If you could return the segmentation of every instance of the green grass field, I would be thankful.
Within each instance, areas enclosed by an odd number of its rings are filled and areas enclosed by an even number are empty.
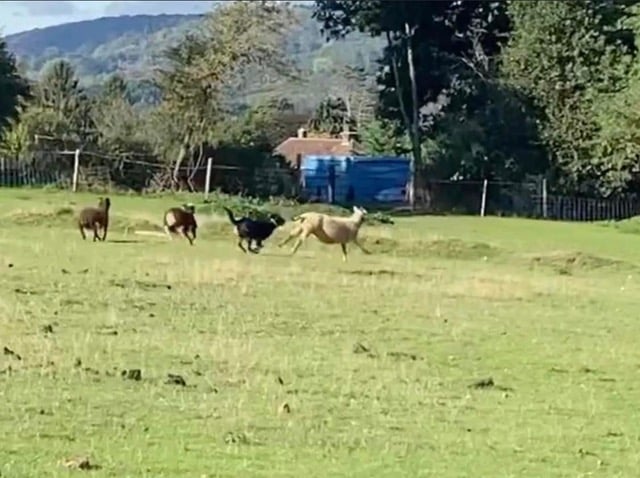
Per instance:
[[[96,201],[92,195],[0,189],[0,346],[6,348],[0,358],[0,476],[13,478],[87,475],[99,477],[536,477],[633,477],[640,466],[640,380],[639,315],[640,228],[633,220],[615,225],[558,223],[501,218],[431,217],[398,219],[394,225],[364,225],[361,234],[373,254],[368,256],[351,247],[348,262],[342,261],[339,246],[325,247],[312,238],[292,257],[276,246],[290,225],[271,238],[260,255],[245,255],[237,248],[226,219],[203,215],[197,244],[132,234],[133,228],[159,223],[163,209],[184,199],[112,196],[112,226],[106,243],[83,242],[73,223],[72,209]],[[96,468],[80,472],[65,467],[64,460],[85,455]],[[167,374],[182,376],[185,384],[171,383]]]

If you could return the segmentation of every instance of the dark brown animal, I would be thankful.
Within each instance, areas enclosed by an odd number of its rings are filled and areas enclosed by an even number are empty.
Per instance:
[[[172,235],[181,232],[187,239],[191,246],[196,238],[197,222],[195,218],[195,206],[192,204],[185,204],[181,207],[177,207],[171,208],[165,212],[163,221],[164,225],[164,229],[169,238],[173,239]]]
[[[102,241],[106,240],[109,221],[110,200],[108,197],[100,199],[97,207],[86,207],[81,210],[78,217],[78,226],[84,241],[86,238],[85,229],[89,230],[93,230],[93,243],[97,240]],[[101,228],[103,233],[101,238],[98,233]]]

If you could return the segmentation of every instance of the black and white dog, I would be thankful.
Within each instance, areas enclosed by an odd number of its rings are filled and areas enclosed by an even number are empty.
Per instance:
[[[238,246],[245,254],[247,251],[243,246],[243,241],[247,241],[247,245],[249,252],[258,253],[263,246],[262,242],[269,238],[277,227],[282,226],[285,222],[284,218],[277,214],[269,214],[269,220],[256,220],[248,217],[234,218],[232,211],[224,206],[230,221],[233,225],[238,239]],[[256,249],[252,248],[252,242],[256,243]]]

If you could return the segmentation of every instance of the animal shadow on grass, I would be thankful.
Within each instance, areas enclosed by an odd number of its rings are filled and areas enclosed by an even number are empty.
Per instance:
[[[496,384],[492,376],[487,378],[481,379],[475,381],[469,385],[469,388],[482,390],[483,389],[494,389],[506,392],[509,391],[513,391],[513,388]]]
[[[276,258],[289,259],[291,258],[291,254],[287,252],[283,253],[263,252],[258,253],[260,254],[255,254],[257,255]],[[296,260],[302,259],[309,260],[314,259],[314,257],[310,255],[300,254],[296,255]]]
[[[113,239],[106,242],[117,244],[140,244],[145,242],[146,241],[131,239],[119,239],[113,240]]]
[[[417,278],[423,278],[424,275],[417,273],[405,273],[392,270],[388,269],[383,269],[361,270],[344,270],[340,272],[344,274],[360,276],[365,276],[396,277],[401,276],[404,280],[409,276]]]
[[[120,280],[109,280],[110,285],[121,288],[128,288],[132,287],[136,288],[149,290],[154,289],[164,289],[171,290],[172,288],[171,284],[162,283],[158,283],[149,281],[135,280],[128,280],[124,281]]]

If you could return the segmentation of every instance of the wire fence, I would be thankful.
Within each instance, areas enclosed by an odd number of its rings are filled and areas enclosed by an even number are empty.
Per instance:
[[[594,221],[621,220],[640,215],[640,197],[632,194],[606,198],[591,198],[547,193],[546,183],[541,179],[533,179],[526,182],[519,183],[495,181],[455,181],[437,180],[425,181],[418,195],[418,207],[426,212],[446,214],[450,213],[525,217],[567,221]]]
[[[294,198],[301,201],[360,205],[375,209],[407,208],[408,204],[406,179],[382,174],[371,174],[356,178],[338,172],[332,177],[315,174],[312,181],[306,180],[301,171],[273,164],[248,166],[221,164],[211,161],[188,162],[176,171],[169,165],[142,158],[69,151],[42,152],[28,160],[0,158],[0,187],[51,187],[80,190],[111,191],[126,189],[141,192],[161,192],[171,190],[186,190],[207,195],[212,191],[264,197],[279,196]],[[539,177],[522,182],[432,180],[421,177],[416,187],[416,209],[424,213],[514,216],[569,221],[590,221],[619,220],[640,215],[640,198],[635,195],[623,195],[611,198],[591,198],[567,196],[548,193],[546,182]]]

